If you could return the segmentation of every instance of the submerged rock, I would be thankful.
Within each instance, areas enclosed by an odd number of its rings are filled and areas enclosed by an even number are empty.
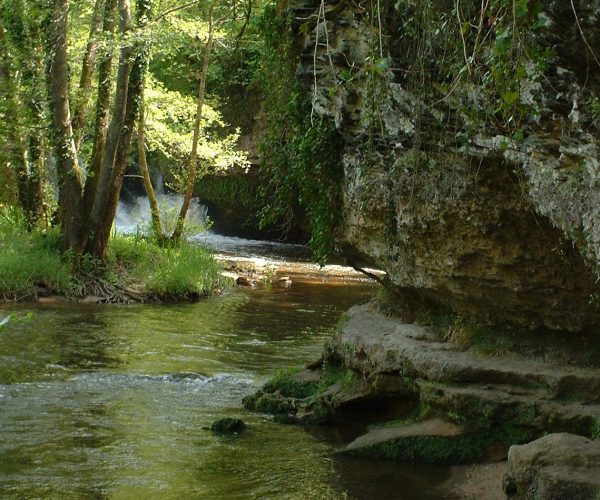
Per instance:
[[[600,497],[600,441],[594,441],[581,436],[564,433],[558,433],[545,436],[528,444],[510,447],[508,458],[508,471],[505,476],[503,487],[508,497],[512,499],[561,500],[592,500]]]
[[[239,419],[235,419],[227,417],[216,421],[212,424],[211,429],[214,433],[222,435],[240,434],[246,429],[246,425],[243,421]]]
[[[200,373],[194,372],[175,372],[164,375],[165,380],[173,382],[192,382],[206,380],[208,376]]]

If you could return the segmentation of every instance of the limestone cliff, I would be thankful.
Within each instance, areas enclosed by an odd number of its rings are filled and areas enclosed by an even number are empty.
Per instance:
[[[445,307],[488,324],[506,323],[535,328],[592,332],[599,324],[597,270],[600,259],[600,159],[599,155],[600,75],[600,1],[494,1],[485,12],[448,1],[353,2],[344,0],[322,4],[297,0],[288,5],[299,53],[297,75],[312,97],[314,113],[333,118],[344,138],[341,220],[336,230],[338,248],[354,262],[380,267],[388,273],[389,284],[412,309],[423,304]]]

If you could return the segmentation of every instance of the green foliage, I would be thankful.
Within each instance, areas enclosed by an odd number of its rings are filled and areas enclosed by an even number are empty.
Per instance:
[[[311,232],[310,243],[315,261],[324,264],[333,251],[333,231],[342,173],[341,152],[341,139],[332,121],[311,116],[311,107],[306,93],[299,88],[295,73],[294,56],[289,28],[285,19],[275,13],[274,8],[267,8],[263,16],[262,25],[265,46],[263,56],[261,83],[268,111],[268,129],[261,147],[261,169],[264,182],[261,191],[264,207],[261,213],[262,225],[279,224],[285,234],[298,219],[298,212],[303,212],[308,220]]]
[[[274,415],[285,415],[294,414],[296,410],[293,400],[277,394],[271,394],[258,391],[256,394],[244,397],[242,400],[242,404],[247,410],[262,413]]]
[[[347,389],[351,388],[354,382],[355,373],[352,370],[341,365],[330,363],[325,363],[323,367],[323,372],[316,391],[316,395],[320,394],[333,385],[338,383],[343,387]]]
[[[166,172],[174,188],[181,191],[185,185],[187,174],[185,161],[191,150],[196,109],[195,98],[169,89],[154,77],[148,77],[145,95],[147,112],[146,125],[146,134],[148,147],[153,158],[158,159]],[[202,134],[198,149],[200,175],[206,172],[224,170],[234,165],[245,167],[248,163],[246,154],[236,148],[239,132],[227,133],[225,125],[219,112],[212,106],[205,104],[203,108],[203,118],[201,124]]]
[[[250,177],[242,175],[227,175],[225,176],[206,176],[198,182],[195,191],[203,202],[218,204],[230,207],[240,207],[246,209],[257,208],[257,187]]]
[[[60,235],[56,228],[46,232],[36,231],[29,233],[25,230],[22,215],[16,210],[0,206],[0,298],[15,300],[32,299],[36,287],[43,287],[52,293],[64,295],[72,299],[79,299],[78,290],[86,290],[85,281],[100,276],[109,283],[121,287],[133,287],[143,295],[151,297],[185,300],[209,295],[229,284],[221,275],[221,270],[208,250],[186,243],[174,248],[165,248],[141,237],[117,236],[110,240],[107,264],[85,257],[75,260],[69,253],[61,255]]]
[[[181,192],[187,178],[186,160],[191,150],[198,92],[198,77],[203,61],[208,29],[206,14],[209,2],[205,2],[176,11],[152,26],[153,55],[146,90],[147,116],[147,140],[152,163],[160,168],[171,187]],[[243,15],[242,11],[236,4],[225,1],[215,4],[216,25],[214,35],[216,43],[214,47],[208,71],[207,94],[203,109],[198,157],[198,179],[206,173],[226,170],[233,166],[245,168],[249,166],[246,153],[237,147],[239,131],[226,124],[219,109],[223,104],[223,86],[230,83],[225,61],[233,49]],[[162,12],[178,7],[178,2],[170,0],[162,2]]]
[[[69,265],[61,259],[58,231],[40,232],[27,233],[21,212],[15,209],[0,206],[0,297],[9,300],[20,300],[31,298],[36,286],[42,286],[56,293],[66,293],[72,284],[71,270]]]
[[[487,124],[504,130],[507,135],[519,140],[525,136],[527,126],[538,118],[542,105],[541,101],[543,74],[555,54],[552,48],[540,46],[538,32],[547,26],[548,20],[543,12],[541,0],[492,0],[483,4],[472,2],[456,2],[451,9],[443,9],[433,2],[421,2],[417,4],[408,0],[400,0],[395,3],[394,23],[386,28],[395,53],[406,54],[409,60],[402,78],[407,89],[429,102],[433,99],[437,102],[448,100],[459,107],[464,123],[458,133],[470,137]]]
[[[592,97],[588,100],[588,104],[590,112],[592,122],[596,127],[600,126],[600,99],[597,97]]]
[[[590,435],[592,439],[600,439],[600,419],[596,419],[592,426],[591,425]]]

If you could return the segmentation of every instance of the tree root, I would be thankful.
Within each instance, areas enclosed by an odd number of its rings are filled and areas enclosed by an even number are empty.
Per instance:
[[[128,304],[134,302],[143,302],[143,296],[130,288],[112,283],[98,276],[86,274],[80,276],[80,282],[69,291],[68,298],[72,300],[87,297],[96,297],[98,303]]]

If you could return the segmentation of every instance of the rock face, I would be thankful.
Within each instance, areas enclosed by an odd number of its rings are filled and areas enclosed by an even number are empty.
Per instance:
[[[508,323],[527,327],[586,332],[600,326],[596,269],[600,260],[600,170],[598,129],[600,70],[587,46],[598,47],[600,6],[597,1],[547,1],[542,12],[524,12],[536,26],[527,42],[544,54],[534,61],[525,61],[508,76],[518,82],[514,94],[486,94],[486,81],[496,73],[493,56],[506,32],[501,32],[493,15],[484,18],[491,28],[478,47],[447,44],[444,35],[456,21],[449,2],[397,2],[392,6],[382,2],[383,13],[375,15],[360,4],[337,2],[327,5],[322,16],[317,2],[298,0],[290,4],[293,20],[319,19],[316,23],[296,21],[297,43],[301,50],[297,73],[312,96],[315,113],[333,118],[345,139],[342,219],[337,230],[338,248],[353,261],[386,270],[390,285],[409,308],[440,306],[489,324]],[[480,57],[473,65],[483,69],[480,80],[459,76],[476,71],[465,61],[467,49]],[[472,12],[471,28],[479,24],[479,17]],[[443,67],[446,58],[454,58],[456,65]],[[467,44],[476,33],[466,32]],[[423,70],[423,59],[433,67]],[[454,32],[454,40],[460,40],[460,31]],[[373,33],[383,32],[381,41]]]
[[[600,418],[600,369],[583,368],[553,364],[543,360],[511,355],[486,356],[470,350],[465,351],[437,337],[429,328],[385,316],[367,305],[352,308],[339,336],[329,346],[329,357],[355,373],[354,379],[361,381],[363,394],[378,395],[391,401],[417,401],[422,414],[414,422],[403,413],[399,424],[394,421],[387,429],[371,431],[349,445],[350,451],[363,451],[367,454],[389,458],[464,463],[491,457],[504,458],[509,445],[529,442],[549,432],[571,432],[591,436]],[[427,432],[430,427],[435,430],[434,434]]]
[[[525,445],[511,447],[508,456],[508,471],[504,479],[504,491],[510,499],[561,500],[588,500],[596,499],[600,493],[600,441],[594,441],[572,434],[551,434]]]

